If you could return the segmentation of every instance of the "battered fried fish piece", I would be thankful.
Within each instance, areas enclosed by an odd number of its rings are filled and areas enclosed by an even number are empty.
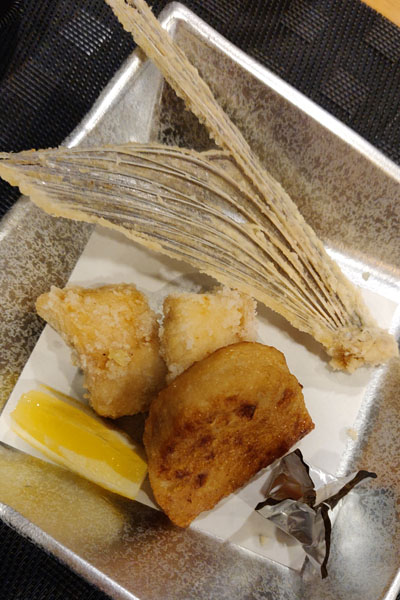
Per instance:
[[[86,289],[78,287],[71,287],[63,289],[52,287],[51,291],[40,296],[36,303],[37,313],[56,330],[73,349],[73,359],[83,370],[90,403],[95,411],[100,415],[113,418],[133,414],[147,410],[150,402],[165,383],[166,366],[159,354],[158,325],[155,314],[150,310],[146,298],[132,285],[121,284],[104,286],[94,289]]]
[[[256,337],[256,303],[250,296],[225,287],[221,287],[211,292],[202,294],[192,293],[179,293],[170,295],[165,298],[163,307],[164,313],[164,319],[163,326],[160,331],[161,353],[166,363],[169,372],[167,378],[168,383],[195,362],[204,358],[219,348],[242,341],[254,341]]]
[[[261,469],[286,453],[296,442],[313,429],[314,425],[306,409],[300,384],[289,371],[283,354],[274,348],[251,342],[242,342],[219,349],[181,374],[153,400],[145,427],[144,442],[147,454],[150,482],[157,502],[175,524],[185,528],[202,511],[211,509],[217,502],[244,484]]]

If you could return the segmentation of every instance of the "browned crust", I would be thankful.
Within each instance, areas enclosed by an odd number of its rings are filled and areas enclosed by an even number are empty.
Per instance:
[[[145,428],[144,441],[148,456],[150,481],[157,502],[175,524],[185,527],[202,511],[210,509],[221,499],[246,483],[251,477],[285,453],[314,426],[305,406],[300,384],[287,368],[283,355],[276,349],[256,343],[242,342],[221,349],[191,367],[175,379],[172,384],[161,392],[152,404]]]

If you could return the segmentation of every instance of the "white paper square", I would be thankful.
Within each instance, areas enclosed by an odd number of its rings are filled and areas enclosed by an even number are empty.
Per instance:
[[[331,370],[321,347],[309,337],[294,330],[282,317],[259,305],[259,337],[262,342],[276,347],[284,353],[290,370],[304,387],[303,391],[307,407],[315,424],[315,429],[298,445],[306,462],[334,474],[349,440],[348,430],[353,426],[373,370],[364,368],[351,375]],[[131,282],[148,295],[153,308],[161,306],[162,298],[171,291],[179,289],[194,290],[212,284],[212,280],[196,272],[190,266],[149,251],[131,242],[120,234],[98,227],[91,237],[70,278],[70,283],[87,287],[110,283]],[[238,492],[221,501],[213,510],[204,513],[195,520],[192,527],[238,545],[295,569],[300,569],[304,560],[303,550],[253,510],[263,498],[262,490],[266,477],[265,470]],[[38,384],[44,383],[76,398],[83,397],[82,376],[70,361],[70,351],[57,333],[47,326],[44,330],[13,391],[0,418],[0,440],[35,456],[45,458],[11,431],[9,416],[21,395]],[[380,326],[387,328],[391,325],[396,306],[395,302],[363,289],[363,297]],[[154,506],[147,483],[139,494],[138,501]]]

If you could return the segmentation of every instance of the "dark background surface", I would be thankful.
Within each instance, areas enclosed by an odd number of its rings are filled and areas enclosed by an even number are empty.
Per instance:
[[[393,160],[400,164],[400,29],[357,0],[182,0],[184,4],[228,39],[351,127]],[[113,74],[134,48],[133,40],[122,29],[102,0],[4,0],[0,9],[0,152],[56,146],[62,142],[87,112]],[[99,600],[107,597],[0,522],[0,600]],[[19,195],[17,190],[0,180],[0,217],[10,208]],[[166,4],[167,0],[151,2],[157,15]]]

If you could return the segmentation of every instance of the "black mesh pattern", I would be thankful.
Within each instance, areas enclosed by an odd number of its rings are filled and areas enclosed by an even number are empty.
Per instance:
[[[0,521],[0,600],[108,600],[109,596],[96,589],[63,565],[55,557],[50,556],[33,544],[24,539],[12,529]]]
[[[400,30],[358,0],[182,0],[188,7],[228,39],[347,124],[395,161],[400,161]],[[0,151],[9,151],[58,146],[74,128],[90,108],[108,81],[134,47],[131,37],[124,32],[103,0],[2,0],[0,8]],[[0,522],[0,600],[104,600],[106,596],[83,581],[62,565]],[[19,192],[0,180],[0,217],[11,207]],[[151,1],[156,15],[167,4],[167,0]]]
[[[347,124],[395,161],[400,162],[400,29],[357,0],[198,0],[185,0],[185,4],[227,38]],[[68,135],[90,108],[110,78],[135,46],[130,37],[120,26],[103,0],[15,0],[0,21],[0,151],[56,146]],[[0,217],[14,202],[19,193],[0,181]],[[156,0],[152,3],[156,15],[167,4],[167,0]]]
[[[23,0],[13,7],[0,33],[0,140],[0,150],[5,151],[18,151],[24,149],[55,146],[60,144],[88,111],[108,81],[134,47],[131,37],[119,26],[107,5],[101,0],[71,1]],[[0,216],[18,198],[18,192],[2,181],[0,187]]]

